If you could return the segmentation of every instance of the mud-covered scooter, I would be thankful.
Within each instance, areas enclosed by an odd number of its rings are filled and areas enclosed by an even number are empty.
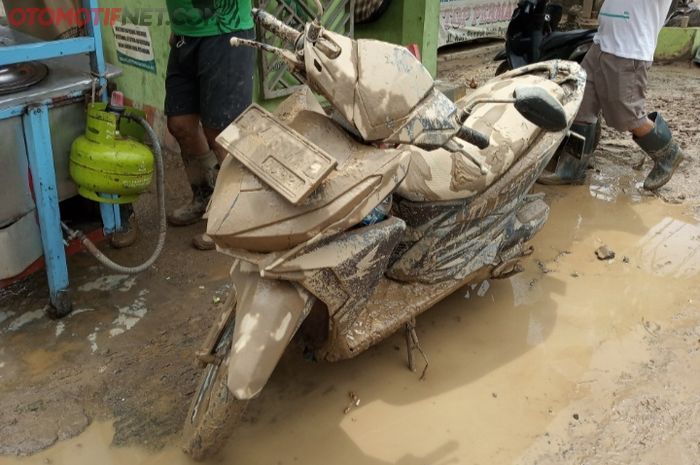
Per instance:
[[[533,251],[526,243],[546,222],[549,210],[542,197],[529,191],[565,136],[582,99],[586,76],[576,63],[557,61],[537,64],[506,73],[455,104],[438,91],[428,71],[403,47],[372,40],[356,40],[325,30],[317,20],[306,24],[302,34],[262,11],[254,11],[257,24],[285,41],[287,49],[235,39],[233,45],[253,46],[281,56],[295,74],[331,104],[334,116],[328,116],[308,89],[291,96],[272,114],[253,104],[217,140],[231,154],[222,165],[208,214],[207,232],[215,240],[218,250],[235,258],[231,273],[232,289],[221,314],[197,356],[205,370],[184,425],[184,450],[198,460],[215,453],[234,429],[249,401],[262,390],[293,336],[299,332],[317,360],[336,361],[354,357],[399,330],[406,330],[410,355],[416,346],[415,317],[466,284],[490,278],[504,278],[522,270],[519,260]]]

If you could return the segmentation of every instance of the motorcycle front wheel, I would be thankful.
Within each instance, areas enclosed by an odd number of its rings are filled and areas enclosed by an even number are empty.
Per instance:
[[[206,366],[198,387],[196,391],[184,424],[182,450],[196,461],[206,460],[219,452],[242,419],[249,401],[236,399],[227,387],[228,367],[235,318],[231,318],[216,346],[215,355],[222,361],[218,364],[213,363]]]

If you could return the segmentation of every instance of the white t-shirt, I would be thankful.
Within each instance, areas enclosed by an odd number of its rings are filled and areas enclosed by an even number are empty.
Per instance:
[[[599,45],[602,51],[624,58],[646,61],[653,61],[659,33],[665,22],[672,0],[605,0],[599,14],[599,29],[594,39],[595,43]]]

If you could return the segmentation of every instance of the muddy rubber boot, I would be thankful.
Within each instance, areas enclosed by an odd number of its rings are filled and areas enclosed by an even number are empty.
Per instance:
[[[170,224],[174,226],[187,226],[199,222],[204,214],[208,205],[213,189],[218,171],[218,163],[214,152],[210,151],[206,155],[198,157],[193,157],[183,156],[183,160],[192,191],[192,199],[189,203],[178,208],[168,215],[167,219]]]
[[[545,171],[539,178],[537,182],[544,185],[557,185],[584,184],[586,177],[586,171],[592,158],[595,143],[596,129],[596,124],[590,124],[574,123],[571,127],[571,131],[576,133],[584,137],[585,141],[575,137],[569,136],[565,141],[560,149],[554,172]]]
[[[202,234],[194,236],[192,243],[194,247],[199,250],[206,251],[213,250],[216,248],[215,244],[213,240],[209,235],[205,234]]]
[[[670,131],[666,122],[659,113],[655,112],[648,115],[649,119],[655,122],[655,128],[648,134],[640,138],[633,138],[637,144],[654,162],[654,166],[644,182],[644,188],[647,190],[657,190],[669,182],[684,157],[684,155],[678,144],[674,139]]]

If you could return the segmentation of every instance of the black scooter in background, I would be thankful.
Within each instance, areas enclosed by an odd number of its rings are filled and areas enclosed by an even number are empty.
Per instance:
[[[496,75],[536,62],[558,59],[575,61],[580,64],[593,43],[597,28],[566,31],[558,31],[557,28],[563,16],[563,9],[561,5],[551,3],[547,0],[520,0],[514,12],[507,29],[505,49],[497,54],[493,61],[502,61],[496,71]],[[593,147],[597,147],[602,133],[602,115],[599,116],[595,132]]]
[[[583,29],[567,31],[558,31],[557,28],[563,16],[563,9],[561,5],[552,4],[545,0],[520,0],[514,12],[507,29],[505,49],[498,53],[493,60],[503,62],[497,67],[496,75],[528,64],[555,59],[562,59],[581,62],[593,43],[593,38],[598,29]]]

